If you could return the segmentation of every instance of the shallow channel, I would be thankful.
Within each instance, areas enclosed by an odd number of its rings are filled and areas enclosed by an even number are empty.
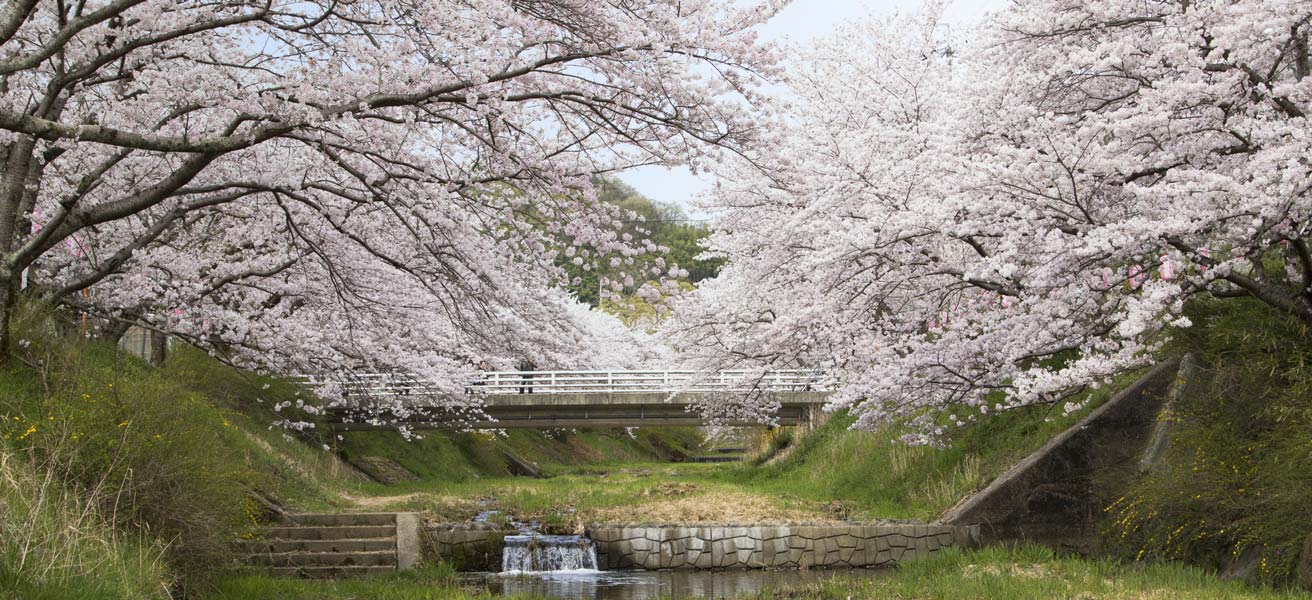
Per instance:
[[[823,581],[835,577],[882,577],[892,572],[888,569],[846,569],[842,570],[776,571],[746,570],[724,571],[600,571],[592,570],[521,573],[462,573],[463,582],[480,585],[495,595],[525,595],[565,599],[608,600],[644,600],[658,598],[732,598],[742,594],[751,594],[768,587],[773,588]]]

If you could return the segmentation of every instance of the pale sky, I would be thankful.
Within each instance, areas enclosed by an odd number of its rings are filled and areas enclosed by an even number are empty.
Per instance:
[[[881,16],[914,11],[922,4],[922,0],[794,0],[791,4],[764,26],[762,33],[767,39],[800,43],[829,34],[839,25],[859,19],[868,14]],[[708,188],[714,183],[710,175],[695,176],[686,168],[671,169],[663,167],[650,166],[633,169],[620,174],[620,178],[646,196],[655,200],[674,203],[687,208],[689,199]],[[949,0],[945,13],[949,22],[964,25],[976,23],[987,13],[999,11],[1009,0]],[[695,219],[706,215],[692,214]]]

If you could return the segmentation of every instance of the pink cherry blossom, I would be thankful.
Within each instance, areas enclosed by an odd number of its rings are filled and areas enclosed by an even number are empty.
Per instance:
[[[634,165],[705,160],[722,152],[744,154],[760,132],[752,106],[775,71],[776,49],[757,40],[753,28],[771,16],[780,5],[707,0],[659,0],[639,4],[534,0],[468,3],[443,0],[193,0],[97,1],[14,0],[0,10],[0,236],[0,356],[6,348],[19,273],[30,273],[32,293],[109,318],[158,323],[171,311],[184,309],[171,332],[242,366],[284,373],[390,372],[437,381],[437,404],[465,405],[472,399],[461,390],[481,359],[503,368],[526,358],[543,368],[603,359],[614,364],[643,360],[647,347],[618,324],[580,310],[555,259],[622,256],[651,242],[618,238],[624,214],[596,199],[592,177]]]
[[[693,365],[703,369],[825,367],[838,388],[830,405],[854,410],[860,428],[907,421],[919,431],[909,441],[930,442],[950,425],[945,418],[1043,403],[1079,403],[1085,388],[1152,360],[1171,326],[1185,326],[1182,303],[1198,295],[1255,297],[1278,310],[1312,323],[1312,253],[1307,250],[1312,207],[1312,61],[1309,57],[1312,4],[1301,0],[1251,0],[1176,2],[1109,0],[1020,0],[975,31],[954,31],[940,21],[941,2],[917,15],[858,23],[812,48],[797,49],[774,120],[766,121],[771,141],[746,160],[725,160],[715,167],[722,181],[705,203],[719,216],[711,248],[730,259],[720,276],[683,301],[663,334]],[[1161,278],[1147,278],[1143,263],[1164,255]],[[751,398],[727,401],[738,415],[756,414]],[[999,294],[1003,303],[970,302],[979,289]],[[1187,256],[1191,268],[1176,270],[1169,256]]]

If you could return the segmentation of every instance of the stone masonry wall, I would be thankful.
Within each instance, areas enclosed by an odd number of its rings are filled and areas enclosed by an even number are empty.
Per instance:
[[[970,528],[917,524],[909,525],[771,526],[634,527],[602,525],[591,527],[587,533],[596,544],[599,564],[601,569],[757,569],[876,567],[924,556],[948,546],[967,546],[974,537]]]
[[[455,569],[463,571],[500,571],[505,536],[518,534],[516,530],[507,530],[491,523],[441,523],[424,526],[424,548],[426,556],[433,562],[443,560],[451,564]]]

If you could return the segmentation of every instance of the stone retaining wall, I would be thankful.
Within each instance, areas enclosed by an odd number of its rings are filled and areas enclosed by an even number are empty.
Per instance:
[[[947,546],[969,546],[973,537],[971,528],[917,524],[909,525],[771,526],[638,527],[601,525],[590,528],[587,533],[596,545],[599,565],[603,569],[759,569],[877,567],[927,555]]]
[[[442,523],[424,525],[424,553],[432,563],[441,560],[450,563],[455,569],[463,571],[500,571],[505,536],[519,533],[490,523]]]

